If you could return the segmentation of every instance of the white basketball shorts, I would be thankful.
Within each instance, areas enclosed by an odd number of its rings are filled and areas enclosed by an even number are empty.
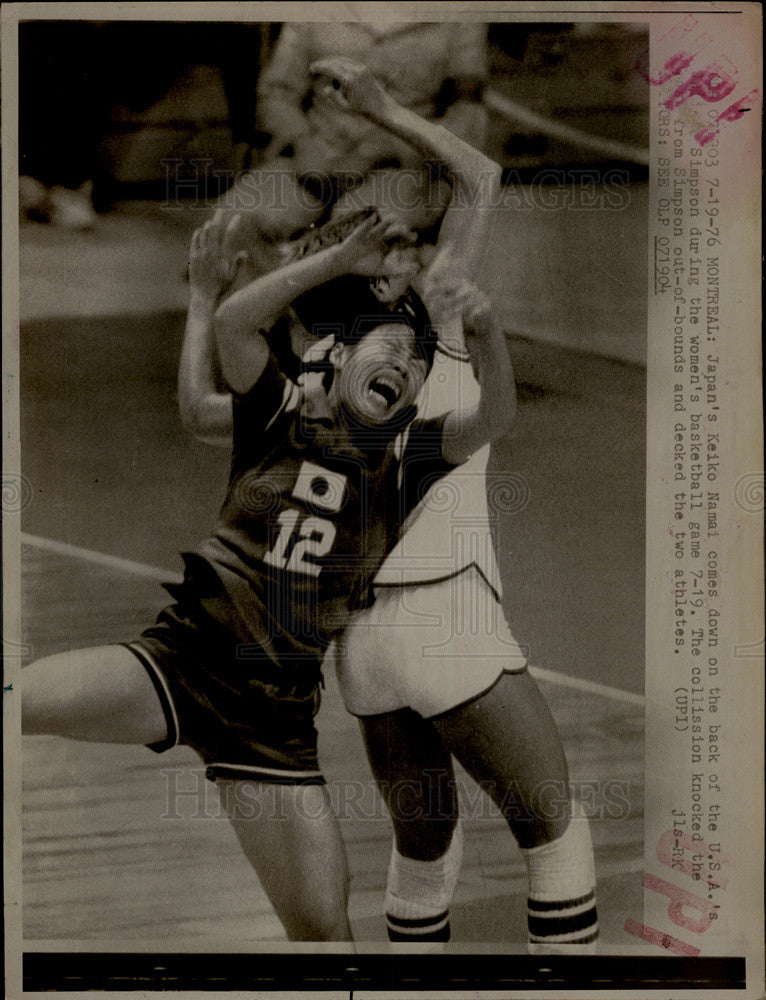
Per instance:
[[[478,567],[472,564],[444,579],[406,586],[376,587],[376,602],[368,609],[356,613],[334,651],[340,689],[348,712],[358,716],[375,715],[410,707],[426,718],[443,714],[487,692],[505,672],[520,672],[526,669],[527,658],[511,634],[496,593]]]

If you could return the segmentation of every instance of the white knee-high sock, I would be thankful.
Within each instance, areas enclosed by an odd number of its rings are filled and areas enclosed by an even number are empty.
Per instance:
[[[404,857],[398,851],[394,841],[389,865],[386,898],[386,912],[388,936],[391,941],[448,941],[450,936],[449,906],[457,884],[463,859],[464,843],[462,823],[458,821],[446,852],[435,861],[422,861]]]
[[[593,950],[598,931],[593,851],[588,820],[578,802],[573,802],[571,820],[563,836],[556,840],[538,847],[522,850],[529,874],[528,919],[530,951],[565,951],[583,953]]]

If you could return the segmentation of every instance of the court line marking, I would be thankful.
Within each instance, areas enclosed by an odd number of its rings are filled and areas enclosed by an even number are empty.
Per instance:
[[[645,707],[645,697],[637,693],[587,680],[540,667],[529,666],[530,673],[535,677],[549,683],[578,690],[587,693],[596,694],[611,700],[624,702],[643,708]]]
[[[80,559],[98,565],[154,580],[161,583],[179,582],[182,578],[180,573],[167,570],[151,565],[27,533],[20,532],[20,542],[40,550]],[[643,708],[645,703],[643,695],[543,668],[532,666],[529,671],[537,678],[552,684],[600,696],[610,700],[624,702]]]
[[[151,565],[99,552],[85,548],[26,533],[21,531],[20,536],[21,543],[45,551],[51,552],[55,554],[77,558],[99,565],[155,580],[161,583],[170,582],[180,582],[182,578],[180,573],[167,570]]]

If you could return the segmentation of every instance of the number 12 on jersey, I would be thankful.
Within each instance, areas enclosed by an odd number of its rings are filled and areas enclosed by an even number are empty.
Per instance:
[[[285,571],[318,577],[322,568],[321,564],[312,560],[319,559],[328,554],[335,540],[336,526],[331,521],[313,516],[302,517],[301,511],[289,508],[278,515],[279,532],[272,548],[265,553],[263,560],[266,564]]]

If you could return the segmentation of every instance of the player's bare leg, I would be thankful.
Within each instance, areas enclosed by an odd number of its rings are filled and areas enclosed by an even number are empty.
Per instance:
[[[504,815],[525,856],[530,882],[528,909],[530,940],[533,947],[580,950],[594,941],[598,933],[592,848],[587,820],[570,802],[567,766],[559,734],[546,703],[533,678],[527,673],[503,674],[489,693],[436,719],[433,723],[447,746],[474,779],[488,792]]]
[[[123,646],[111,645],[67,652],[46,657],[31,664],[22,672],[22,727],[25,734],[54,735],[85,741],[146,745],[161,741],[167,737],[167,725],[163,708],[151,679],[135,655]]]
[[[433,772],[444,767],[450,750],[499,806],[520,845],[529,876],[529,927],[531,948],[585,950],[597,934],[592,851],[588,823],[570,798],[566,760],[555,722],[533,678],[523,668],[523,655],[503,622],[476,637],[472,653],[487,659],[466,659],[461,641],[452,649],[453,629],[445,633],[443,620],[429,627],[425,610],[452,608],[447,623],[476,611],[474,597],[496,601],[488,587],[454,589],[439,583],[407,590],[407,616],[401,616],[402,602],[387,600],[388,591],[346,631],[338,664],[341,688],[350,710],[362,715],[371,763],[389,804],[396,831],[388,882],[389,936],[394,940],[412,940],[444,919],[458,879],[461,847],[453,841],[445,853],[445,809],[437,810],[436,822],[410,822],[418,788],[434,790]],[[364,707],[388,700],[417,705],[423,715],[411,710],[365,716]],[[410,781],[409,794],[397,800],[386,787]],[[417,631],[406,626],[412,614],[422,613]],[[413,656],[412,649],[430,650],[432,659]],[[378,664],[375,672],[360,667],[361,663]],[[441,803],[451,801],[442,791]]]
[[[347,919],[348,871],[342,842],[325,786],[288,786],[222,781],[222,786],[239,786],[237,793],[222,787],[222,797],[241,843],[289,935],[295,940],[351,940]],[[129,649],[116,645],[71,651],[43,658],[25,669],[22,676],[22,728],[26,734],[53,735],[84,741],[143,745],[161,742],[168,735],[164,710],[147,671]]]
[[[438,718],[434,724],[446,744],[476,782],[488,792],[503,813],[521,847],[528,848],[561,836],[569,823],[570,815],[567,765],[560,737],[547,705],[529,672],[515,674],[505,673],[490,691],[481,697]]]
[[[383,715],[362,717],[360,721],[370,765],[394,824],[394,840],[389,866],[386,901],[387,930],[390,940],[417,942],[449,940],[449,904],[457,882],[462,861],[463,841],[458,814],[458,802],[451,756],[433,725],[409,708]]]
[[[376,781],[394,822],[397,847],[404,856],[426,860],[434,860],[443,854],[450,842],[457,820],[457,801],[452,758],[432,724],[408,708],[384,715],[360,718],[368,758]]]
[[[292,941],[350,941],[352,937],[347,915],[349,877],[345,851],[326,785],[284,785],[223,779],[217,781],[221,800],[244,851],[255,870],[271,903]]]

